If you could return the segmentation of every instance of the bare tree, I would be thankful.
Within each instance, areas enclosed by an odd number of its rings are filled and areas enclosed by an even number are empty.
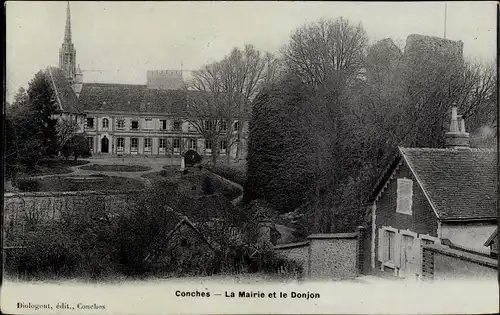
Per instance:
[[[61,148],[78,132],[79,128],[78,124],[75,120],[69,119],[59,119],[57,122],[56,127],[56,131],[58,135],[59,146],[59,150]]]
[[[290,42],[281,50],[287,69],[294,74],[299,76],[303,81],[317,87],[324,85],[330,85],[343,86],[357,77],[363,67],[363,59],[367,42],[367,36],[361,24],[354,25],[344,18],[340,18],[334,21],[330,20],[321,20],[317,22],[306,25],[298,29],[292,34]]]
[[[249,118],[251,102],[265,84],[274,80],[278,71],[278,61],[272,54],[259,52],[251,45],[246,45],[243,50],[235,48],[223,60],[209,64],[194,72],[192,80],[187,84],[186,89],[195,91],[198,93],[188,93],[187,111],[188,121],[205,139],[211,143],[212,161],[215,165],[222,141],[225,146],[228,164],[230,160],[230,152],[233,145],[238,144],[241,137],[242,123]],[[240,128],[234,128],[235,121],[239,124]],[[237,156],[239,151],[239,146],[237,146]]]

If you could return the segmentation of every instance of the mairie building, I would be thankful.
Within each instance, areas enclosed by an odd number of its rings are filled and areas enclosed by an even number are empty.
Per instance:
[[[195,150],[201,155],[212,155],[212,149],[217,148],[218,154],[222,156],[230,154],[232,158],[244,159],[246,157],[248,132],[248,119],[225,117],[230,123],[224,122],[219,143],[215,145],[203,137],[189,121],[187,114],[188,99],[197,93],[183,88],[184,84],[182,71],[174,70],[148,70],[146,84],[84,83],[82,70],[76,63],[76,50],[72,42],[70,9],[68,1],[64,40],[59,52],[59,67],[47,67],[46,76],[53,86],[58,107],[57,116],[62,119],[70,119],[76,121],[79,127],[78,132],[84,134],[93,155],[132,155],[177,156],[190,149]],[[227,144],[229,138],[237,140]]]

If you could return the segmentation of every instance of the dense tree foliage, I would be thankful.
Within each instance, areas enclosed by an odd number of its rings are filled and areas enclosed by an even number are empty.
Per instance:
[[[61,147],[61,153],[67,160],[72,155],[75,161],[80,157],[87,157],[91,155],[86,138],[82,135],[79,134],[75,135]]]
[[[297,74],[298,80],[292,80],[288,77],[264,90],[254,101],[251,121],[245,201],[265,198],[274,209],[284,212],[301,211],[309,233],[351,230],[360,223],[366,206],[365,201],[381,176],[393,159],[398,146],[423,147],[443,147],[445,133],[449,127],[449,114],[452,104],[457,104],[460,114],[466,114],[468,131],[474,136],[478,130],[484,133],[495,128],[496,81],[494,68],[479,66],[470,62],[464,62],[460,48],[450,41],[443,43],[443,50],[433,50],[433,39],[410,35],[403,53],[389,38],[365,48],[366,40],[362,27],[343,19],[335,21],[320,21],[298,29],[292,36],[289,44],[282,50],[287,73]],[[350,37],[352,42],[352,49],[342,52],[342,48]]]
[[[282,211],[299,206],[306,200],[314,179],[308,159],[304,157],[312,154],[311,135],[305,127],[306,112],[312,95],[312,90],[305,85],[296,77],[288,77],[278,84],[273,84],[257,97],[253,107],[253,117],[250,127],[250,135],[247,161],[248,165],[247,182],[245,189],[245,201],[260,198],[269,200],[273,207]]]
[[[59,147],[58,134],[56,128],[56,120],[51,118],[56,108],[55,107],[54,92],[42,71],[39,71],[29,83],[29,87],[27,91],[21,88],[16,95],[13,104],[7,108],[6,115],[6,128],[5,132],[6,138],[5,158],[6,162],[6,172],[8,176],[13,176],[19,171],[34,169],[40,159],[45,156],[51,157],[57,153]]]

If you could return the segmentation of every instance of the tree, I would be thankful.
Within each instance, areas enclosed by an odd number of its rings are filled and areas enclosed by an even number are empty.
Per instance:
[[[32,107],[27,93],[25,89],[21,87],[15,96],[13,104],[6,110],[6,145],[5,152],[6,170],[9,176],[14,176],[20,170],[19,166],[26,167],[31,170],[35,168],[39,160],[42,156],[43,132],[42,126],[39,122],[36,111]]]
[[[61,154],[67,159],[71,156],[73,156],[75,161],[76,161],[78,157],[82,156],[83,157],[90,156],[90,150],[85,136],[77,134],[79,135],[74,135],[71,139],[64,144],[61,150]]]
[[[355,25],[342,17],[336,20],[321,20],[304,26],[296,30],[292,35],[289,43],[281,50],[286,68],[290,72],[300,77],[303,81],[316,87],[330,85],[335,89],[339,89],[352,82],[359,74],[363,66],[365,50],[367,43],[367,36],[361,24]]]
[[[54,97],[54,92],[46,76],[43,71],[39,71],[29,83],[28,91],[21,87],[16,95],[13,103],[7,110],[7,125],[8,139],[5,154],[6,161],[9,174],[13,176],[20,169],[16,166],[20,165],[31,170],[35,168],[39,160],[44,156],[53,156],[58,151],[58,142],[56,128],[56,120],[52,118],[56,108],[56,103]]]
[[[312,92],[311,88],[296,77],[286,77],[281,83],[272,85],[265,89],[255,100],[252,111],[247,162],[247,179],[244,191],[244,201],[248,203],[255,199],[265,199],[277,210],[283,212],[293,211],[307,200],[313,186],[314,172],[315,167],[310,157],[312,150],[311,132],[314,128],[308,126],[306,113],[311,100]]]
[[[234,48],[231,53],[222,60],[206,65],[193,73],[193,78],[185,88],[196,92],[189,94],[187,112],[188,120],[195,129],[212,145],[212,160],[215,165],[220,146],[220,140],[225,141],[228,163],[230,158],[229,152],[234,144],[239,143],[242,127],[237,130],[232,129],[236,120],[242,123],[250,115],[250,105],[251,101],[265,84],[273,81],[278,69],[278,61],[269,53],[263,54],[251,45],[246,45],[244,49]]]
[[[66,143],[72,139],[74,135],[79,129],[78,123],[74,120],[68,119],[61,119],[57,121],[56,125],[56,129],[58,137],[58,151],[60,151],[65,147]]]
[[[54,91],[46,75],[43,71],[39,71],[35,76],[33,80],[29,83],[29,87],[27,92],[31,111],[36,115],[34,117],[36,122],[40,127],[42,131],[42,154],[51,157],[57,153],[58,149],[58,140],[56,128],[57,119],[54,119],[53,116],[57,110]]]

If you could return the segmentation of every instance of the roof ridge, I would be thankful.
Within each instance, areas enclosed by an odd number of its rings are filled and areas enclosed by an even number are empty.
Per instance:
[[[498,151],[494,148],[465,148],[461,149],[451,148],[438,148],[418,147],[400,147],[398,148],[402,151],[410,150],[415,151],[430,152],[434,151],[443,152],[460,152],[464,151],[479,152],[494,152]]]
[[[145,87],[148,85],[144,84],[126,83],[116,83],[90,82],[84,82],[83,85],[96,85],[117,86],[130,86]]]
[[[49,75],[49,79],[50,77],[52,87],[55,93],[58,104],[59,110],[63,111],[62,103],[61,102],[58,91],[57,87],[54,81],[54,79],[52,73],[52,67],[48,67],[47,71]]]

